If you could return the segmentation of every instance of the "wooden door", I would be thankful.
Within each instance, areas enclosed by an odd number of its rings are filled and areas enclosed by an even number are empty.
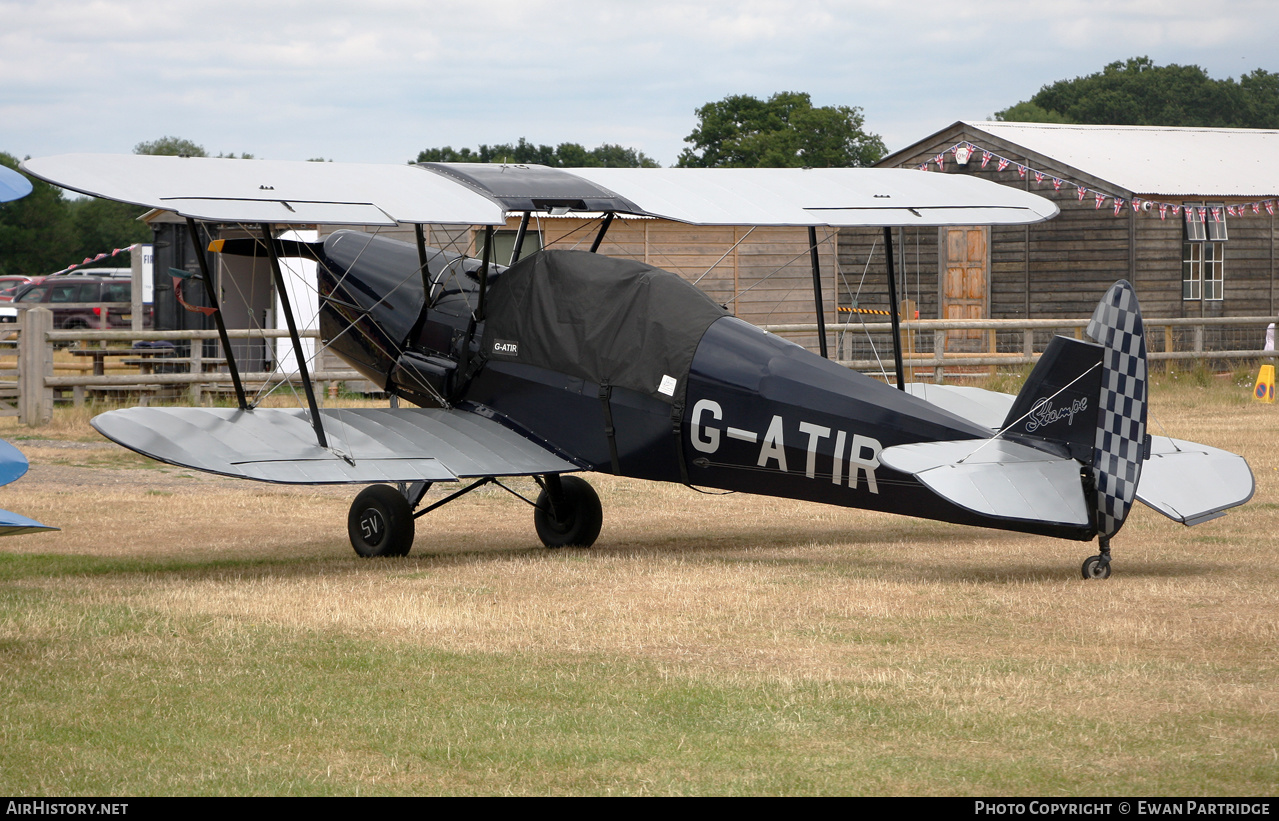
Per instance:
[[[984,226],[943,227],[941,240],[943,246],[940,296],[941,318],[978,320],[987,317],[988,304],[989,228]],[[977,352],[983,350],[987,334],[979,330],[957,330],[946,332],[946,348],[947,352]]]

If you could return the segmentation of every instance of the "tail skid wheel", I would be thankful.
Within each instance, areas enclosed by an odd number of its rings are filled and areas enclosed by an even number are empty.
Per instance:
[[[1110,577],[1111,573],[1111,568],[1110,561],[1108,556],[1096,555],[1084,560],[1081,570],[1084,580],[1101,579],[1106,579]]]
[[[602,507],[597,493],[585,480],[574,476],[557,477],[548,477],[548,488],[543,489],[538,497],[534,514],[535,528],[542,543],[549,548],[557,548],[567,546],[590,547],[599,535],[602,524]],[[551,481],[559,481],[558,504],[552,502]]]
[[[409,501],[395,488],[382,483],[366,487],[353,501],[348,516],[348,534],[355,552],[362,557],[404,556],[410,551],[414,537],[414,519]]]

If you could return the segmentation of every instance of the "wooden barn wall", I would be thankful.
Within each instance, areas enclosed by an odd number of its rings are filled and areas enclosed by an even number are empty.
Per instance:
[[[1148,316],[1237,316],[1273,313],[1276,309],[1276,260],[1279,250],[1274,217],[1266,213],[1228,218],[1229,239],[1225,244],[1223,301],[1182,301],[1182,225],[1171,213],[1162,221],[1157,210],[1134,212],[1130,206],[1132,193],[1041,156],[1027,155],[1021,149],[983,135],[954,130],[896,160],[895,165],[914,169],[963,140],[1048,174],[1042,183],[1035,182],[1031,171],[1023,179],[1013,163],[1000,172],[994,159],[982,170],[980,152],[962,169],[948,152],[945,172],[933,170],[918,173],[963,173],[1019,188],[1054,201],[1061,211],[1057,218],[1027,226],[992,227],[990,236],[989,285],[991,318],[1070,318],[1090,316],[1100,295],[1118,278],[1133,282]],[[879,307],[887,302],[881,229],[844,229],[839,241],[839,264],[852,287],[840,286],[839,305],[850,305],[864,269],[867,275],[857,300],[862,307]],[[933,228],[932,249],[913,250],[923,230],[894,231],[898,276],[907,296],[919,298],[921,318],[939,317],[939,233]],[[1112,198],[1097,209],[1093,189],[1124,198],[1124,209],[1116,216]],[[1203,201],[1204,197],[1163,195],[1157,199],[1168,202]],[[1075,181],[1090,189],[1082,201],[1078,198]],[[1052,175],[1070,182],[1054,191]],[[878,245],[867,269],[867,255],[873,243]]]

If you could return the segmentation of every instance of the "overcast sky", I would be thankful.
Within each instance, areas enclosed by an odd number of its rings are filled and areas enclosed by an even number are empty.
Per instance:
[[[0,150],[20,157],[76,152],[130,153],[136,143],[174,134],[202,145],[211,153],[244,152],[271,159],[407,162],[422,148],[508,142],[621,144],[641,150],[666,166],[674,162],[695,123],[695,108],[735,93],[765,97],[782,90],[810,92],[815,104],[861,106],[868,127],[894,150],[960,119],[983,120],[1056,80],[1093,73],[1112,61],[1146,55],[1158,63],[1198,64],[1218,79],[1260,69],[1279,72],[1279,1],[1265,0],[1063,0],[1033,4],[1024,0],[803,0],[744,0],[735,3],[502,0],[343,0],[278,0],[39,2],[0,0]]]

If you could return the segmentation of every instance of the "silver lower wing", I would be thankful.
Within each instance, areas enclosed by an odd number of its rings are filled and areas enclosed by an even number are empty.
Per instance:
[[[433,409],[333,409],[320,411],[329,448],[319,447],[308,413],[298,409],[131,408],[104,413],[91,420],[94,427],[110,440],[153,459],[206,472],[275,483],[328,484],[391,482],[447,482],[471,477],[528,475],[569,472],[582,469],[494,421],[466,411]]]

